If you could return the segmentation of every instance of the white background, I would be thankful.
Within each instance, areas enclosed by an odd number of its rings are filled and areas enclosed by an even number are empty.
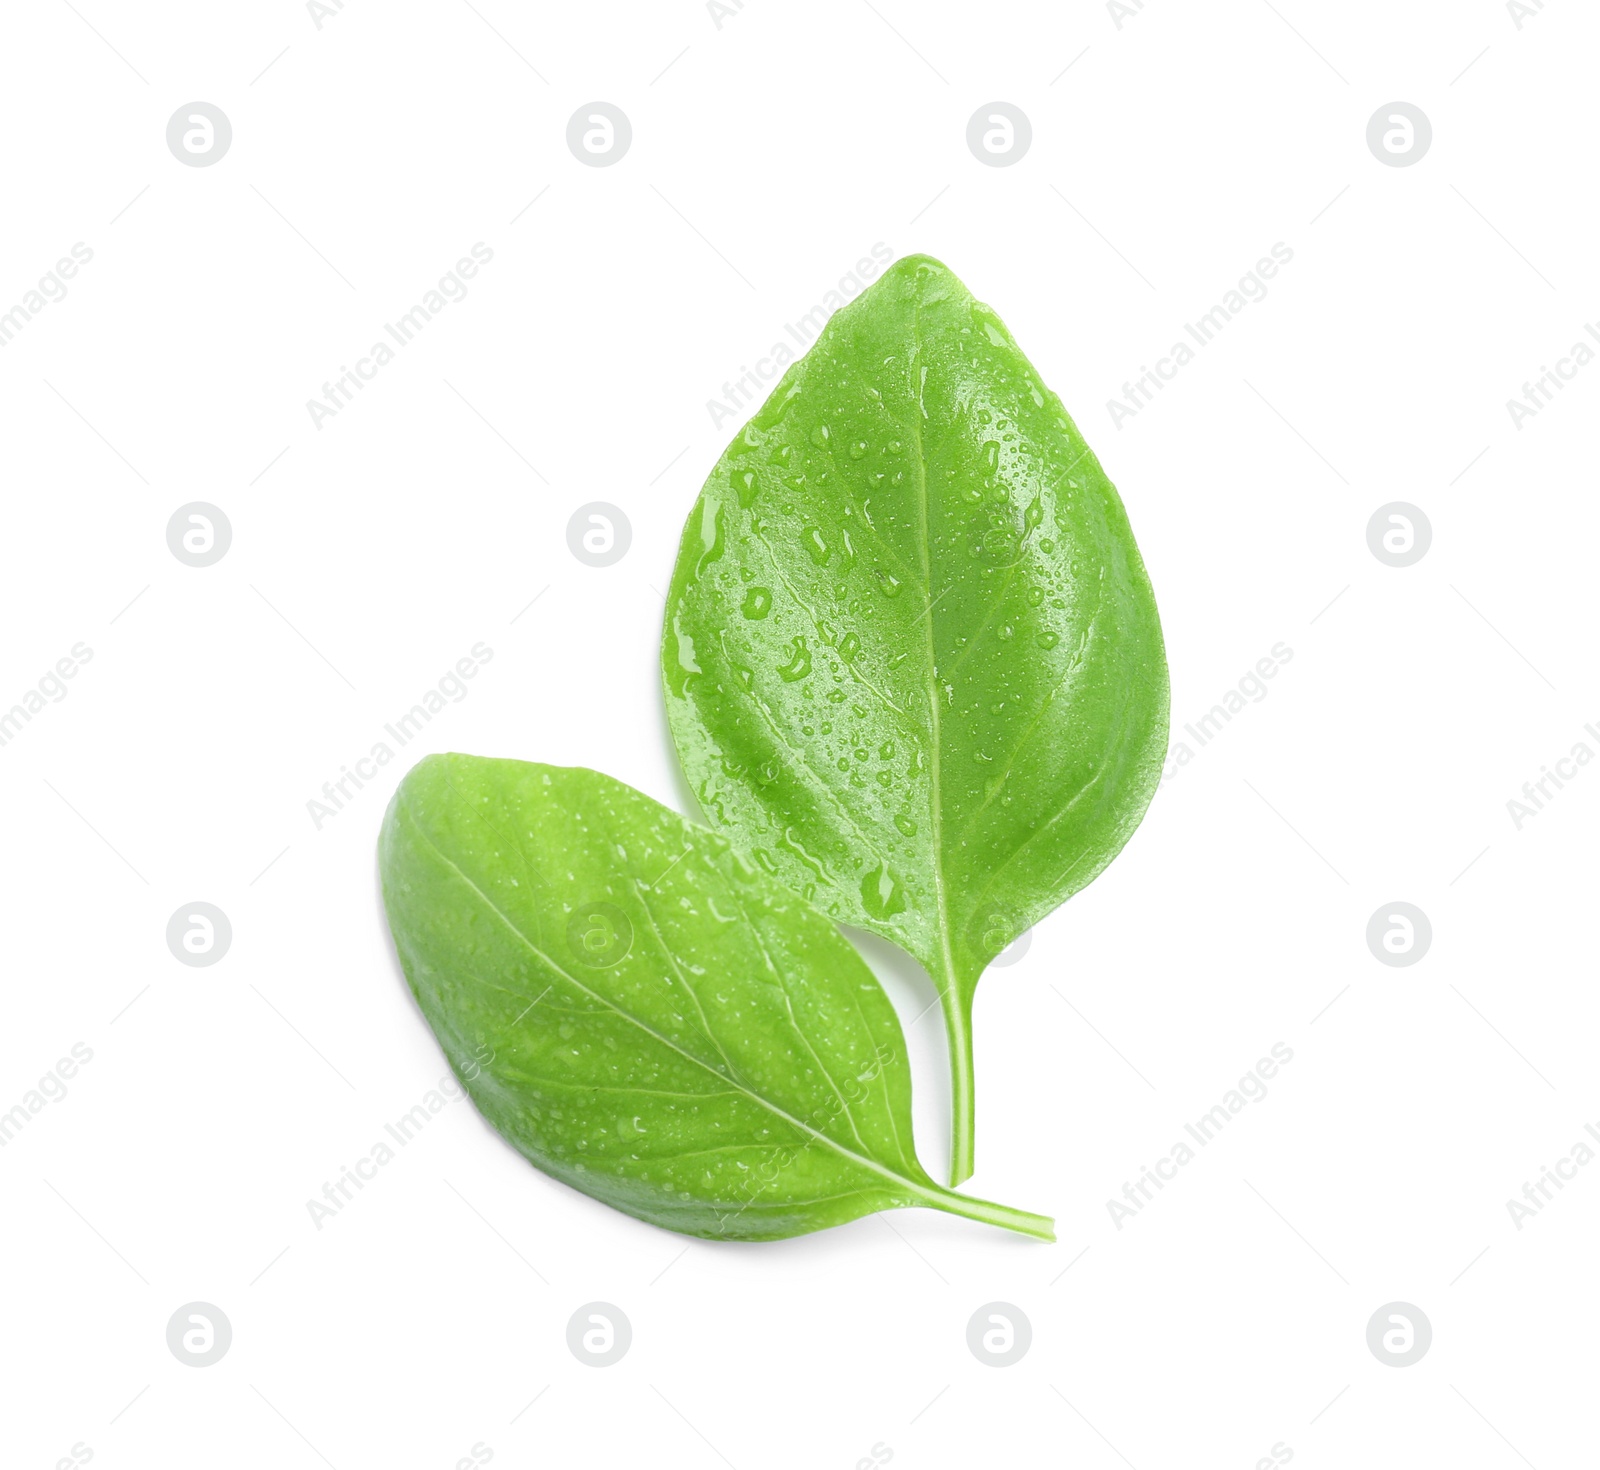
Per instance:
[[[30,2],[7,12],[1,311],[82,240],[94,259],[0,351],[5,501],[0,708],[17,700],[80,640],[94,658],[0,753],[7,950],[0,1111],[80,1042],[94,1059],[0,1151],[2,1461],[47,1468],[79,1445],[105,1466],[437,1467],[491,1448],[497,1465],[847,1468],[891,1450],[896,1466],[1252,1467],[1278,1444],[1304,1467],[1592,1464],[1600,1165],[1588,1167],[1519,1232],[1505,1205],[1597,1123],[1592,765],[1518,831],[1505,804],[1600,721],[1592,642],[1596,364],[1519,431],[1504,404],[1597,320],[1593,7],[1557,0],[1519,29],[1503,4],[1150,0],[1119,28],[1103,5],[752,0],[720,25],[690,0],[566,6],[352,1],[318,29],[300,4]],[[458,1102],[319,1232],[305,1206],[446,1071],[393,963],[375,893],[374,838],[389,791],[422,747],[597,766],[683,808],[658,696],[658,622],[679,528],[724,441],[706,406],[877,243],[939,256],[1002,315],[1119,484],[1152,576],[1169,642],[1176,733],[1282,641],[1294,652],[1269,689],[1163,787],[1127,852],[978,992],[979,1194],[1057,1216],[1054,1248],[918,1211],[768,1246],[685,1243],[543,1179]],[[1104,405],[1280,240],[1294,261],[1153,404],[1118,430]],[[480,640],[494,658],[414,746],[318,831],[305,805]],[[1106,1205],[1277,1042],[1295,1052],[1268,1092],[1120,1231]],[[317,429],[304,405],[480,240],[495,259],[352,404]],[[945,1159],[942,1044],[935,1010],[912,1029],[922,1157]],[[197,899],[228,913],[233,947],[213,968],[180,966],[163,938],[170,914]],[[214,167],[184,168],[165,146],[167,118],[197,98],[228,114],[234,143]],[[566,147],[567,118],[594,98],[625,110],[634,142],[615,167],[585,168]],[[1429,914],[1433,947],[1413,968],[1381,966],[1364,941],[1370,914],[1397,899]],[[1428,114],[1435,141],[1415,167],[1385,168],[1366,146],[1368,117],[1397,98]],[[627,1313],[634,1346],[614,1368],[583,1366],[565,1346],[572,1311],[600,1299]],[[621,563],[594,570],[568,552],[567,518],[590,500],[622,507],[635,539]],[[1028,114],[1034,143],[1014,167],[986,168],[965,145],[968,117],[997,98]],[[1435,539],[1420,564],[1397,571],[1368,552],[1367,519],[1396,499],[1424,509]],[[222,562],[194,570],[167,550],[167,518],[196,499],[224,509],[235,539]],[[198,1370],[167,1350],[168,1317],[199,1299],[232,1321],[229,1354]],[[967,1350],[970,1315],[998,1299],[1032,1321],[1029,1355],[999,1370]],[[1432,1320],[1428,1356],[1399,1370],[1367,1350],[1368,1317],[1397,1300]],[[874,949],[908,1023],[931,992]]]

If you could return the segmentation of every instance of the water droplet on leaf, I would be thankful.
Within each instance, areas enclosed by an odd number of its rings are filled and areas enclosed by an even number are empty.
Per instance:
[[[861,888],[863,904],[868,914],[875,918],[886,919],[905,911],[907,904],[904,888],[881,863],[867,872],[862,881]]]
[[[788,663],[779,666],[778,673],[786,682],[795,682],[804,678],[812,671],[812,657],[804,637],[796,637],[789,643],[790,657]]]

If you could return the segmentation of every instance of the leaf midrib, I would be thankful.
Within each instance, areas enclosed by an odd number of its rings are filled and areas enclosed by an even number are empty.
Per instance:
[[[944,872],[941,751],[942,740],[933,609],[934,600],[931,555],[931,519],[923,422],[927,419],[921,363],[920,302],[912,302],[912,351],[910,358],[916,415],[913,426],[918,474],[918,495],[921,523],[918,547],[927,606],[921,620],[925,624],[926,682],[930,724],[930,834],[936,910],[936,926],[942,962],[942,977],[934,977],[941,989],[956,985],[950,933],[948,902]]]

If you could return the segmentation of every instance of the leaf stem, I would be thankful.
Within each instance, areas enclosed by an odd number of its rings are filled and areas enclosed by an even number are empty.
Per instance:
[[[945,1025],[950,1066],[951,1104],[952,1120],[950,1182],[954,1187],[972,1176],[975,1165],[975,1083],[971,1028],[972,993],[951,973],[936,978]]]
[[[1053,1243],[1056,1239],[1053,1218],[959,1194],[935,1185],[927,1194],[928,1206],[956,1215],[1008,1229],[1030,1237]]]

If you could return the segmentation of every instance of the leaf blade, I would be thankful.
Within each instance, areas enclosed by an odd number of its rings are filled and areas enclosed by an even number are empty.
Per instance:
[[[715,466],[686,528],[666,607],[663,659],[670,729],[701,806],[795,889],[834,916],[906,947],[934,977],[952,1039],[957,1181],[971,1171],[971,998],[982,969],[1009,942],[1100,873],[1134,831],[1154,790],[1165,751],[1169,686],[1155,601],[1119,497],[1056,397],[1045,388],[1001,322],[936,261],[909,256],[834,317]]]
[[[385,906],[407,980],[453,1067],[490,1123],[541,1170],[641,1219],[711,1239],[773,1239],[844,1222],[879,1209],[921,1204],[1002,1222],[1041,1235],[1049,1223],[949,1194],[928,1180],[911,1147],[909,1074],[897,1022],[875,979],[834,930],[780,886],[749,870],[725,840],[696,828],[631,789],[592,772],[455,756],[427,758],[401,782],[379,837]],[[621,952],[589,947],[594,905],[604,905]]]

